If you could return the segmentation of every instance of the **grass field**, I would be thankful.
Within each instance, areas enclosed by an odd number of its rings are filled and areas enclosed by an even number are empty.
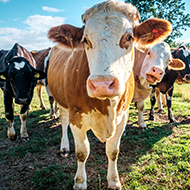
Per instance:
[[[181,86],[175,85],[174,95],[172,105],[173,113],[179,124],[169,124],[167,117],[167,109],[162,115],[157,113],[157,109],[155,109],[157,121],[148,122],[148,115],[150,106],[148,97],[146,101],[144,116],[148,129],[143,131],[137,127],[137,111],[132,103],[131,105],[128,125],[126,128],[125,135],[122,136],[118,164],[118,169],[123,190],[174,190],[178,189],[183,190],[190,189],[190,85],[183,85]],[[0,90],[0,189],[3,190],[61,190],[67,190],[72,189],[74,181],[73,179],[76,171],[76,162],[73,138],[70,130],[69,133],[71,153],[68,158],[62,158],[59,154],[61,131],[59,119],[52,121],[49,117],[49,107],[48,98],[43,88],[43,98],[46,104],[47,110],[41,110],[39,101],[35,91],[35,95],[31,104],[32,110],[28,112],[27,127],[30,138],[30,141],[25,143],[21,142],[19,132],[20,128],[19,109],[18,105],[15,106],[15,127],[18,137],[16,141],[10,141],[7,136],[7,127],[4,113],[3,94]],[[107,172],[107,159],[105,153],[105,144],[99,142],[95,136],[89,131],[88,135],[91,146],[91,152],[86,165],[86,169],[88,178],[88,189],[102,190],[107,188],[107,184],[106,178]]]

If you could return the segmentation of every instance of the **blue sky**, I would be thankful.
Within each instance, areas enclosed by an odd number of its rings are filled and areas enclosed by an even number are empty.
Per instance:
[[[47,37],[47,33],[49,29],[53,26],[59,25],[65,23],[74,25],[78,27],[82,27],[81,16],[85,11],[85,8],[90,8],[95,4],[100,2],[103,0],[29,0],[25,1],[21,0],[0,0],[0,49],[9,49],[17,42],[22,45],[29,50],[37,50],[44,49],[50,46],[53,46],[54,44],[50,42]],[[183,37],[178,39],[187,42],[185,43],[190,43],[190,27],[186,33],[185,31]],[[190,0],[183,0],[186,4],[186,12],[190,13]],[[125,0],[119,0],[123,2]]]

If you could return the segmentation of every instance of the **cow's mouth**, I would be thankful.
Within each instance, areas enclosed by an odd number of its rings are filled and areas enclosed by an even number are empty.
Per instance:
[[[146,74],[146,79],[150,84],[154,84],[159,80],[157,78],[149,74]]]

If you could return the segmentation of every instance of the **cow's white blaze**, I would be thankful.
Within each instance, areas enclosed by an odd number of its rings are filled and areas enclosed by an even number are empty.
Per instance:
[[[25,65],[25,62],[21,61],[23,62],[14,62],[14,68],[18,70],[22,69]]]
[[[106,12],[102,10],[101,12],[91,14],[90,17],[84,16],[85,22],[84,38],[88,41],[86,48],[86,52],[90,71],[90,75],[88,79],[91,78],[101,77],[108,78],[116,78],[118,81],[118,94],[123,94],[125,87],[125,83],[128,79],[132,70],[133,66],[133,60],[131,59],[132,55],[133,43],[131,39],[127,48],[121,48],[120,43],[122,36],[127,33],[133,37],[134,20],[120,12],[115,11],[115,12],[110,11]],[[136,8],[132,7],[135,9],[131,10],[134,17],[136,16]],[[87,85],[88,94],[90,95],[90,93]],[[127,6],[131,6],[130,4]]]
[[[190,52],[186,49],[184,51],[184,55],[185,57],[189,56]]]

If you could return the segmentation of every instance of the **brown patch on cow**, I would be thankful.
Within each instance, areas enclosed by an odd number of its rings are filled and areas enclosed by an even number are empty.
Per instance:
[[[172,59],[172,61],[173,62],[169,63],[168,67],[171,69],[176,70],[181,70],[185,68],[185,64],[182,60],[178,59]]]
[[[18,52],[18,56],[24,57],[25,59],[29,61],[30,65],[34,67],[35,68],[36,68],[36,64],[34,59],[31,53],[28,51],[23,47],[18,44],[17,43]]]
[[[84,162],[85,161],[87,156],[85,156],[87,155],[82,152],[77,152],[76,155],[78,161],[80,162]]]
[[[70,48],[73,48],[81,44],[81,42],[83,34],[84,27],[80,28],[78,28],[74,26],[66,24],[58,26],[54,27],[53,27],[49,30],[48,35],[49,39],[54,40],[52,41],[57,42]]]
[[[84,179],[82,178],[77,177],[75,180],[76,185],[78,183],[83,183],[84,181]]]
[[[113,151],[110,158],[113,162],[114,161],[117,159],[119,152],[120,151],[115,150],[117,151]]]
[[[24,121],[26,121],[27,117],[27,114],[21,114],[20,117],[21,115],[21,120]]]
[[[140,45],[139,48],[141,48],[144,46],[148,48],[150,46],[152,46],[157,43],[164,40],[165,38],[171,34],[172,30],[172,26],[170,22],[166,20],[154,18],[153,19],[149,19],[145,21],[139,25],[134,27],[134,35],[136,39]]]
[[[44,49],[37,52],[31,51],[31,53],[33,56],[36,62],[36,68],[43,71],[45,70],[44,67],[44,63],[45,59],[48,55],[50,50],[52,49],[50,48],[46,48],[48,49]]]
[[[126,110],[129,106],[129,105],[131,102],[133,97],[134,91],[134,80],[133,71],[132,71],[128,80],[125,84],[125,90],[123,94],[120,98],[117,109],[117,112],[120,112],[120,110]]]
[[[59,46],[55,46],[52,50],[50,55],[49,64],[48,75],[47,73],[48,82],[51,92],[56,102],[65,108],[69,108],[69,120],[72,124],[77,126],[78,128],[82,128],[81,120],[82,122],[82,114],[88,114],[93,110],[97,110],[104,115],[108,115],[108,111],[107,107],[110,105],[110,101],[108,99],[104,100],[99,100],[96,98],[90,98],[87,93],[86,84],[87,79],[89,75],[89,69],[85,51],[84,49],[77,49],[73,51],[70,49],[63,49]]]

